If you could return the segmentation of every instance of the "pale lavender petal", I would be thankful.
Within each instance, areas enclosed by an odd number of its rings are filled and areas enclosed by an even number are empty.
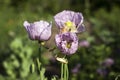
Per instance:
[[[65,22],[70,21],[72,21],[72,16],[73,18],[74,12],[72,11],[65,10],[55,15],[54,18],[57,25],[57,26],[61,28],[64,27]]]
[[[42,40],[48,40],[50,38],[51,34],[51,30],[52,26],[51,23],[49,23],[41,21],[42,25],[41,24],[42,31],[41,31],[39,39]]]
[[[71,54],[76,52],[78,48],[78,41],[76,41],[72,43],[71,48],[72,49],[69,49]]]
[[[24,23],[23,24],[25,28],[28,26],[30,26],[30,22],[29,24],[28,21],[24,21]]]
[[[77,26],[83,23],[83,18],[82,13],[77,12],[77,14],[76,12],[73,16],[73,18],[72,22],[74,22],[77,27],[79,27]]]
[[[61,45],[60,47],[62,39],[61,35],[57,34],[55,37],[55,41],[58,48],[61,49]]]
[[[85,24],[82,24],[78,26],[77,29],[77,33],[84,32],[86,29],[84,25]]]

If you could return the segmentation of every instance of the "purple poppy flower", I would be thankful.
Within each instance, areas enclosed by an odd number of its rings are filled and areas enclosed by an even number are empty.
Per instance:
[[[68,55],[72,54],[76,52],[78,48],[78,38],[76,34],[75,33],[71,33],[67,32],[69,33],[57,34],[55,37],[55,39],[57,47],[59,48],[61,52],[67,55]]]
[[[35,22],[34,23],[30,23],[26,21],[23,23],[25,24],[23,24],[28,33],[30,39],[33,40],[37,40],[41,41],[48,40],[50,38],[51,34],[51,30],[52,24],[45,21],[41,21],[43,20]]]
[[[54,17],[56,25],[60,30],[60,32],[64,33],[65,32],[72,32],[79,33],[85,31],[85,28],[83,24],[83,17],[81,13],[67,10],[65,10],[55,15]]]

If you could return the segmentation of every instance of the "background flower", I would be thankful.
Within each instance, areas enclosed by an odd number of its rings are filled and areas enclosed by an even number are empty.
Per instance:
[[[77,74],[78,73],[81,66],[81,64],[79,62],[74,68],[73,67],[71,71],[73,74]]]
[[[108,73],[108,71],[107,70],[102,68],[98,68],[97,71],[98,74],[102,76],[106,76]]]
[[[114,60],[111,58],[106,58],[102,63],[103,66],[105,67],[109,67],[113,65],[114,64]]]
[[[83,24],[83,17],[81,13],[77,12],[69,11],[70,10],[65,10],[59,13],[54,16],[55,22],[57,27],[60,28],[61,32],[68,32],[69,31],[77,33],[82,32],[86,29],[85,28]]]
[[[51,30],[52,24],[45,21],[41,21],[43,20],[35,22],[34,23],[30,23],[26,21],[25,21],[23,25],[24,25],[25,29],[26,29],[31,40],[37,40],[41,41],[48,40],[50,38],[51,34]]]
[[[89,47],[90,45],[90,44],[87,40],[83,40],[79,42],[79,46],[82,47]]]
[[[67,55],[68,55],[72,54],[76,52],[78,48],[78,36],[77,38],[76,34],[72,33],[65,33],[63,34],[57,34],[55,37],[56,44],[57,46],[60,50],[61,52],[62,50],[62,54],[63,53]]]

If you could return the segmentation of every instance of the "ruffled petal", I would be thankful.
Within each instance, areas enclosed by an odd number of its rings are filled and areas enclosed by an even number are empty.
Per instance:
[[[78,38],[76,34],[75,33],[71,33],[67,32],[69,33],[57,34],[55,37],[55,41],[58,48],[62,53],[68,55],[73,54],[77,51],[78,47]]]

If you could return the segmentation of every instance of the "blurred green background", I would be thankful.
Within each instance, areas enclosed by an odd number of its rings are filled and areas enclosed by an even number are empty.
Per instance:
[[[41,20],[41,19],[49,21],[52,20],[53,22],[53,16],[59,12],[63,11],[64,10],[71,10],[82,13],[84,17],[84,23],[86,27],[86,31],[83,33],[79,34],[79,38],[80,42],[79,49],[76,54],[74,54],[68,57],[69,61],[70,80],[114,80],[119,74],[120,76],[120,0],[0,0],[0,80],[39,80],[39,75],[37,74],[31,74],[29,68],[30,66],[35,60],[38,55],[38,43],[34,41],[29,40],[27,33],[24,28],[22,23],[26,20],[30,22]],[[42,47],[42,54],[41,54],[44,61],[42,61],[42,68],[46,69],[45,76],[46,77],[50,80],[50,78],[54,76],[59,77],[60,75],[60,71],[59,62],[56,62],[56,61],[53,56],[55,54],[58,52],[57,50],[53,52],[46,49],[47,48]],[[50,47],[54,42],[54,35],[47,44],[46,42],[46,46]],[[55,34],[54,31],[55,26],[53,26],[53,35]]]

